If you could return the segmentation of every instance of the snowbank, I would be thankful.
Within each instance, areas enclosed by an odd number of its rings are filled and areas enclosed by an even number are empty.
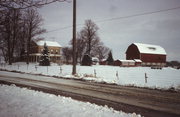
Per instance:
[[[135,113],[131,114],[127,114],[123,112],[119,111],[116,111],[111,108],[109,108],[106,106],[100,106],[93,104],[77,101],[70,98],[63,97],[36,91],[30,90],[25,88],[21,88],[17,87],[14,85],[9,86],[5,85],[0,85],[0,116],[3,117],[141,117],[140,115],[136,115]]]

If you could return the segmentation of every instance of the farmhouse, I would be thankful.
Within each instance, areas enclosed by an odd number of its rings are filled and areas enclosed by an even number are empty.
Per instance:
[[[41,40],[39,41],[32,41],[31,43],[30,56],[29,60],[30,58],[30,62],[39,62],[40,58],[42,54],[42,52],[44,48],[44,47],[45,42],[48,47],[50,60],[52,62],[59,63],[61,59],[61,52],[60,52],[62,47],[61,46],[58,42],[52,41],[47,41]]]
[[[155,45],[146,44],[138,43],[134,43],[132,44],[127,48],[126,55],[126,59],[129,60],[134,60],[138,59],[142,61],[141,65],[146,66],[165,66],[166,62],[166,51],[161,46]]]

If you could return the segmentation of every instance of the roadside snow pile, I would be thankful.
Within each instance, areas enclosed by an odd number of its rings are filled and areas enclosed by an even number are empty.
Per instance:
[[[149,67],[125,67],[105,66],[101,65],[89,66],[77,66],[77,74],[78,75],[74,76],[71,75],[72,71],[72,66],[70,65],[64,65],[60,66],[55,64],[51,64],[53,65],[47,67],[45,66],[39,66],[34,63],[29,64],[28,66],[24,63],[16,63],[11,66],[7,65],[5,66],[1,65],[1,69],[6,69],[11,71],[16,70],[14,71],[19,71],[27,73],[36,74],[40,74],[52,76],[56,76],[68,78],[75,78],[87,80],[91,80],[97,82],[115,83],[115,84],[132,86],[145,87],[163,89],[171,89],[180,90],[180,71],[172,68],[163,68],[162,70],[158,69],[152,69]],[[145,73],[147,77],[147,84],[145,81]]]
[[[120,111],[116,111],[111,108],[100,106],[93,104],[77,101],[70,98],[63,97],[36,91],[30,90],[25,88],[21,88],[17,87],[14,85],[9,86],[5,85],[0,85],[0,116],[3,117],[61,117],[59,116],[68,117],[141,117],[140,115],[136,115],[135,113],[132,114],[128,114]]]

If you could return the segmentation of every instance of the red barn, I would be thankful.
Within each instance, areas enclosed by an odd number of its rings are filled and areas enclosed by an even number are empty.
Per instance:
[[[126,52],[126,59],[129,60],[140,59],[142,61],[142,65],[145,66],[165,66],[166,62],[166,53],[164,49],[165,48],[159,47],[161,46],[146,44],[138,43],[134,43],[132,44],[128,47],[128,48]]]

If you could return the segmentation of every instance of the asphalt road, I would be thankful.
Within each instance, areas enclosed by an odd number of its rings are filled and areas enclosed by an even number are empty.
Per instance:
[[[24,87],[29,87],[32,89],[38,90],[58,95],[68,96],[78,100],[92,102],[90,103],[95,103],[99,105],[107,105],[110,107],[114,108],[116,110],[121,110],[127,112],[134,112],[138,114],[140,114],[146,117],[180,117],[180,92],[170,91],[155,90],[144,88],[131,87],[106,84],[92,82],[79,80],[56,78],[41,76],[26,74],[15,73],[9,72],[0,71],[0,83],[7,84],[16,84],[17,86]]]

